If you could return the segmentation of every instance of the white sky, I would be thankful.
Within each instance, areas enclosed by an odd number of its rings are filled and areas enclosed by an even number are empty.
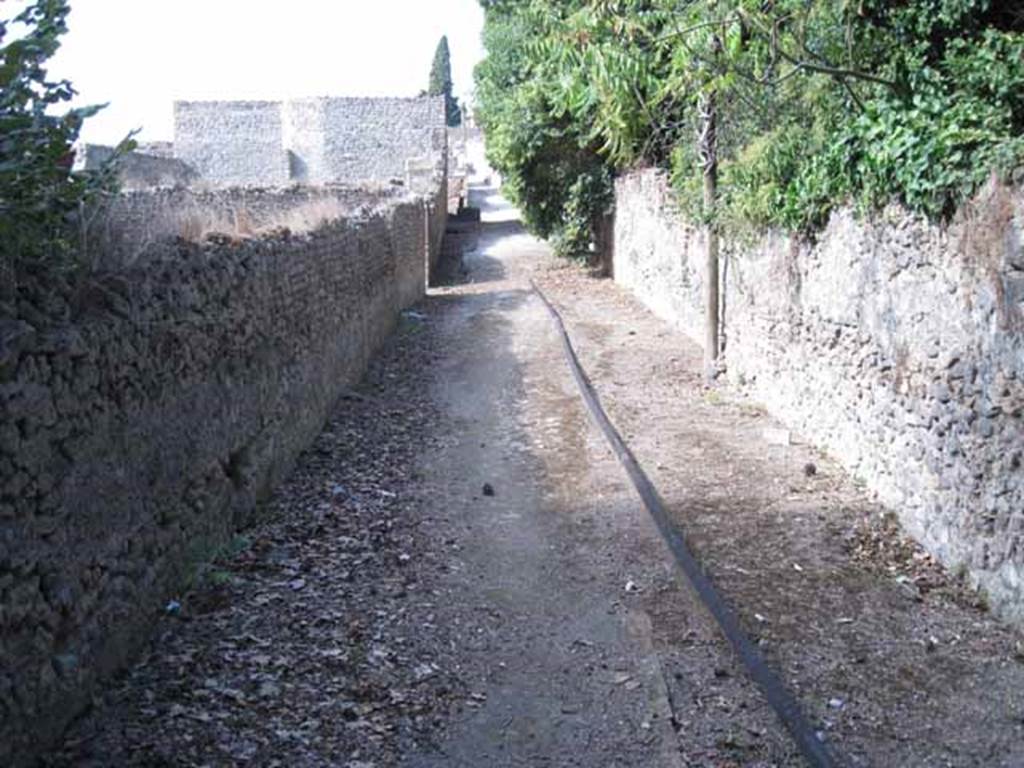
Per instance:
[[[72,0],[68,34],[49,71],[52,77],[68,77],[80,94],[79,103],[110,103],[109,107],[86,122],[81,137],[90,142],[115,143],[133,128],[142,128],[139,140],[171,140],[173,99],[276,99],[301,96],[414,96],[426,87],[435,48],[442,34],[449,35],[455,93],[461,97],[472,90],[472,68],[483,54],[480,39],[484,13],[475,0],[115,0]],[[26,4],[24,0],[0,0],[0,16],[7,18]]]

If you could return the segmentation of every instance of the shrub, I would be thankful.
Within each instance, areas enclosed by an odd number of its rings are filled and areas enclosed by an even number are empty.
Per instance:
[[[67,31],[66,18],[69,11],[67,0],[37,0],[14,18],[0,23],[0,250],[0,263],[5,263],[8,274],[4,289],[11,294],[19,281],[65,272],[76,266],[76,217],[86,205],[116,189],[115,164],[119,156],[133,146],[130,138],[124,141],[109,162],[98,170],[73,172],[74,146],[84,121],[102,108],[98,106],[70,109],[58,115],[59,106],[71,100],[76,93],[68,80],[48,80],[46,64],[59,47],[59,38]],[[22,35],[9,40],[12,30]]]

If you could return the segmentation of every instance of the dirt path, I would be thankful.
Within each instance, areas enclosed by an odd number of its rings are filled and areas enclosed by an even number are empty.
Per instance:
[[[974,596],[901,535],[896,525],[835,465],[795,436],[793,445],[774,445],[765,434],[783,428],[738,393],[702,386],[700,350],[606,281],[595,281],[572,269],[547,274],[546,290],[561,307],[582,359],[613,420],[625,435],[715,579],[771,662],[801,699],[806,711],[855,766],[1014,766],[1024,764],[1024,673],[1017,636],[986,615]],[[679,746],[690,764],[785,764],[791,759],[774,723],[749,719],[750,707],[760,707],[758,696],[736,682],[743,677],[688,589],[645,601],[681,728]],[[732,729],[724,740],[709,741],[706,736],[725,725]],[[707,654],[705,666],[693,664],[697,649]],[[718,714],[717,722],[707,720],[708,703]]]
[[[552,264],[531,240],[493,229],[480,254],[468,260],[471,284],[450,291],[459,303],[443,322],[452,368],[439,372],[441,396],[463,439],[431,466],[441,477],[462,479],[447,488],[451,520],[466,523],[464,572],[451,592],[491,616],[482,652],[459,657],[488,702],[460,723],[435,764],[666,765],[799,765],[783,732],[732,658],[705,612],[676,575],[664,547],[596,430],[587,421],[550,324],[536,298],[524,292],[529,275],[537,276],[563,312],[585,365],[611,414],[764,652],[802,700],[808,714],[856,765],[1010,766],[1024,764],[1024,665],[1014,658],[1016,637],[983,614],[966,592],[912,545],[835,465],[803,444],[771,445],[764,433],[782,428],[737,393],[702,386],[700,351],[609,283]],[[464,502],[485,481],[500,489],[497,498]]]
[[[549,320],[528,288],[528,277],[549,260],[548,251],[513,227],[490,221],[480,253],[468,259],[469,282],[445,293],[452,307],[438,318],[447,357],[435,373],[434,390],[454,432],[448,449],[424,460],[421,467],[436,483],[433,494],[458,538],[450,576],[444,588],[461,613],[460,674],[477,698],[439,750],[406,755],[403,766],[549,765],[554,766],[680,766],[662,671],[652,644],[648,616],[628,605],[627,578],[614,543],[621,535],[653,541],[654,529],[637,513],[624,520],[606,520],[587,465],[589,428]],[[495,495],[484,495],[485,483]]]
[[[762,436],[772,422],[739,395],[701,385],[699,349],[647,313],[613,284],[555,264],[544,246],[521,232],[499,197],[476,190],[486,221],[480,249],[466,258],[464,278],[432,294],[375,362],[360,390],[341,402],[327,429],[274,501],[272,523],[247,533],[163,622],[151,652],[78,724],[51,765],[575,766],[800,766],[789,741],[676,571],[653,525],[581,405],[549,318],[528,285],[535,275],[563,311],[581,358],[607,408],[764,652],[800,698],[810,718],[859,766],[1014,766],[1024,764],[1024,665],[1015,659],[1017,637],[992,620],[957,585],[904,540],[835,466],[803,445],[770,446]]]

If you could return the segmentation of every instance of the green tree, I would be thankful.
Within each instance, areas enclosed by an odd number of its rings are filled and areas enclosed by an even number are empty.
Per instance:
[[[68,80],[49,80],[45,64],[58,49],[60,38],[67,30],[66,19],[70,9],[66,0],[37,0],[13,18],[0,22],[0,272],[5,270],[0,291],[11,295],[22,282],[42,283],[74,266],[78,234],[74,222],[84,206],[115,189],[115,159],[132,145],[129,137],[120,147],[113,160],[99,170],[72,172],[73,147],[84,121],[102,108],[98,105],[59,112],[59,107],[73,98],[75,91]],[[8,39],[13,30],[20,36]]]
[[[453,96],[453,84],[451,72],[450,51],[447,36],[442,36],[436,48],[429,79],[427,93],[433,96],[444,95],[445,99],[447,124],[453,127],[461,124],[461,112],[457,98]]]
[[[486,17],[484,40],[489,56],[475,70],[479,119],[486,134],[489,163],[503,175],[505,192],[522,210],[527,227],[538,235],[551,239],[559,255],[599,260],[606,248],[599,235],[608,229],[600,225],[611,207],[611,168],[588,129],[559,107],[554,98],[560,93],[550,78],[558,76],[550,61],[538,48],[563,24],[565,15],[580,6],[579,0],[569,0],[560,6],[507,0],[485,3]]]
[[[496,28],[512,17],[527,24],[515,66],[530,75],[542,93],[558,134],[578,133],[581,144],[595,148],[614,172],[641,163],[672,168],[684,206],[702,220],[715,220],[724,226],[775,226],[807,231],[820,225],[835,206],[853,201],[866,210],[895,199],[935,217],[948,214],[994,171],[1006,174],[1024,160],[1024,13],[1014,5],[991,0],[866,0],[839,3],[823,0],[487,0],[487,24]],[[716,138],[713,155],[692,140],[703,115],[702,135]],[[717,171],[717,186],[704,205],[709,170]],[[514,101],[515,92],[493,99],[494,105]],[[709,116],[717,131],[707,132]]]
[[[484,0],[486,58],[476,70],[480,122],[486,134],[489,160],[503,175],[509,195],[522,208],[527,225],[566,254],[590,253],[601,229],[591,225],[609,209],[611,176],[642,164],[670,169],[683,209],[708,228],[708,275],[714,275],[719,232],[776,227],[807,233],[822,225],[835,207],[852,202],[865,212],[895,200],[936,218],[950,214],[994,172],[1007,176],[1024,162],[1024,12],[1015,4],[989,0],[858,0],[522,0]],[[706,298],[709,363],[717,350],[714,280],[709,278]]]

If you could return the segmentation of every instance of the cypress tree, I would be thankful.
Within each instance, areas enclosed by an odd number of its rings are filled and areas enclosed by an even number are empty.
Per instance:
[[[461,112],[456,99],[452,94],[453,86],[451,74],[450,51],[447,36],[442,36],[436,49],[431,69],[427,94],[432,95],[445,95],[447,125],[454,126],[461,124]]]

